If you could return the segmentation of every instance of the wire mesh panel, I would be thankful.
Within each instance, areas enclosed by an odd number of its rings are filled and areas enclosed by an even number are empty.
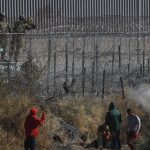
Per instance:
[[[149,36],[141,36],[139,40],[139,47],[137,50],[137,37],[117,36],[112,35],[94,36],[84,36],[80,37],[76,36],[66,35],[63,37],[55,37],[50,34],[36,34],[31,32],[23,35],[22,37],[23,41],[23,45],[20,50],[18,62],[13,62],[9,60],[9,52],[10,50],[9,45],[7,46],[6,57],[8,60],[8,62],[0,62],[0,77],[5,83],[9,83],[10,85],[15,87],[14,90],[18,88],[20,89],[26,90],[27,87],[33,88],[36,94],[43,95],[59,96],[60,95],[62,96],[66,94],[64,87],[64,83],[67,84],[71,94],[95,94],[93,93],[102,94],[103,85],[105,88],[105,95],[113,91],[120,90],[120,76],[122,76],[125,85],[132,86],[139,82],[143,81],[149,78],[149,65],[148,61],[149,57]],[[105,86],[103,83],[104,69],[105,71]],[[13,36],[10,33],[8,36],[10,41]]]

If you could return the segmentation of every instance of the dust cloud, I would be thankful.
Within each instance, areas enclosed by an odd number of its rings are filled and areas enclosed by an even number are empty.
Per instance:
[[[130,89],[129,92],[129,98],[135,101],[139,104],[140,104],[148,111],[150,111],[150,86],[146,85],[141,85],[141,86],[135,89]]]

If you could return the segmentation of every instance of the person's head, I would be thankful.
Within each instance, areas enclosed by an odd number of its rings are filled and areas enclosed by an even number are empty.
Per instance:
[[[129,115],[133,114],[133,112],[131,108],[128,108],[127,111],[128,116]]]
[[[0,21],[4,21],[5,15],[4,13],[0,13]]]
[[[32,17],[28,17],[27,20],[28,23],[31,24],[34,22],[34,21]]]
[[[114,102],[111,102],[109,105],[109,111],[113,110],[114,108],[115,110],[115,106]]]
[[[97,129],[97,133],[100,134],[98,133],[103,133],[104,129],[104,125],[99,125]]]
[[[64,86],[68,86],[66,80],[63,84]]]
[[[38,112],[39,111],[35,108],[31,108],[30,113],[30,115],[36,115]]]
[[[19,16],[19,21],[25,21],[26,20],[24,16],[22,15]]]
[[[109,131],[109,126],[108,125],[104,125],[104,130],[107,131],[105,130]]]

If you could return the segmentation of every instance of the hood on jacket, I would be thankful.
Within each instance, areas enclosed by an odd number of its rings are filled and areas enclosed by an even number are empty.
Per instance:
[[[30,115],[36,115],[38,112],[36,108],[31,108],[30,113]]]
[[[111,102],[109,106],[109,111],[113,110],[114,108],[115,110],[115,106],[114,102]]]

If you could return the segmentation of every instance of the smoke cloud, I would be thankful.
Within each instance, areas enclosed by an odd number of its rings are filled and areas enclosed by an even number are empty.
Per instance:
[[[146,85],[142,85],[136,89],[130,89],[129,92],[129,98],[135,101],[140,104],[148,111],[150,111],[150,86]]]

